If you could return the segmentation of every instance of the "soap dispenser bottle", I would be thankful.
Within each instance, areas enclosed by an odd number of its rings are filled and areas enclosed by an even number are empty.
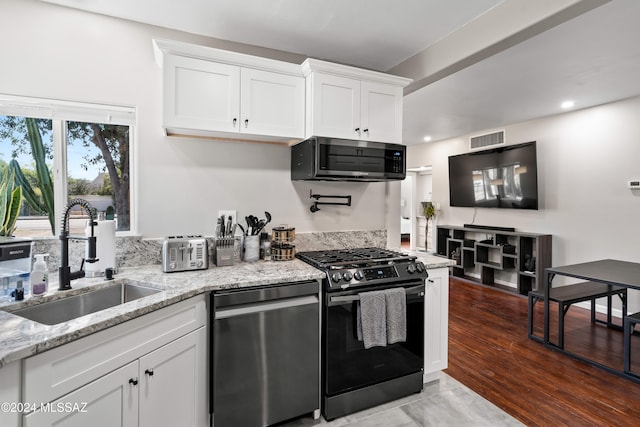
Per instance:
[[[45,258],[48,254],[38,254],[34,256],[36,260],[33,266],[31,276],[31,280],[32,296],[40,296],[45,294],[48,290],[48,272],[46,263]]]
[[[18,280],[16,288],[13,294],[15,298],[15,301],[20,301],[24,300],[24,290],[22,280]]]

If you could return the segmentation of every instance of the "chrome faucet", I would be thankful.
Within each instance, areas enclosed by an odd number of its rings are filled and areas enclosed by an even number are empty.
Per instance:
[[[67,290],[71,289],[71,280],[81,278],[85,276],[84,265],[85,261],[90,263],[94,263],[98,261],[96,257],[96,238],[94,235],[94,226],[97,224],[95,220],[94,209],[89,202],[83,199],[73,199],[68,203],[63,217],[61,230],[59,238],[61,241],[61,261],[59,269],[59,290]],[[89,237],[83,236],[69,236],[69,217],[71,208],[75,206],[80,206],[88,212],[90,219],[91,232]],[[69,240],[87,240],[88,253],[88,257],[82,259],[80,270],[72,273],[69,264]]]

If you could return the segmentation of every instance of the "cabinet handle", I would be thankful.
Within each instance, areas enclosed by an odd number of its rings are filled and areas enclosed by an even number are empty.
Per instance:
[[[235,127],[237,122],[237,118],[234,118],[233,121],[233,127]]]
[[[249,127],[248,126],[248,124],[249,120],[247,119],[245,119],[244,124],[245,124],[245,128]]]
[[[145,374],[149,375],[147,376],[152,376],[154,375],[154,371],[151,369],[147,369],[146,371],[145,369]]]
[[[430,279],[428,279],[428,282],[433,283],[434,283],[434,280]]]
[[[369,130],[368,128],[366,129],[364,129],[363,132],[368,134]]]
[[[355,132],[359,134],[357,135],[360,135],[360,128],[358,127],[359,128],[355,128]]]
[[[136,378],[132,378],[130,379],[129,380],[129,384],[132,384],[133,386],[137,386],[138,382],[138,379]]]

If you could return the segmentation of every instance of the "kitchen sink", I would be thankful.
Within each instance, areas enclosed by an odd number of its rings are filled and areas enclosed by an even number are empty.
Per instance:
[[[42,324],[53,325],[80,317],[145,297],[160,292],[160,290],[148,287],[129,280],[123,280],[108,287],[99,289],[57,300],[17,310],[11,313]]]

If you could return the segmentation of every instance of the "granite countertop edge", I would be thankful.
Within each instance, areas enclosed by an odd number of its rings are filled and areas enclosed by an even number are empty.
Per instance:
[[[281,262],[264,262],[244,263],[227,267],[211,267],[206,270],[172,273],[163,273],[160,265],[125,268],[115,276],[117,281],[131,281],[138,284],[159,289],[159,293],[55,325],[46,325],[12,314],[12,311],[41,303],[37,298],[29,298],[19,303],[0,305],[0,368],[12,362],[29,357],[165,307],[201,294],[219,291],[323,279],[326,275],[321,271],[299,260]],[[57,283],[50,283],[50,290],[44,298],[48,301],[62,298],[113,284],[101,278],[87,278],[72,282],[73,291],[57,291]],[[422,252],[414,252],[402,251],[415,256],[429,269],[447,267],[456,263],[446,258]]]

